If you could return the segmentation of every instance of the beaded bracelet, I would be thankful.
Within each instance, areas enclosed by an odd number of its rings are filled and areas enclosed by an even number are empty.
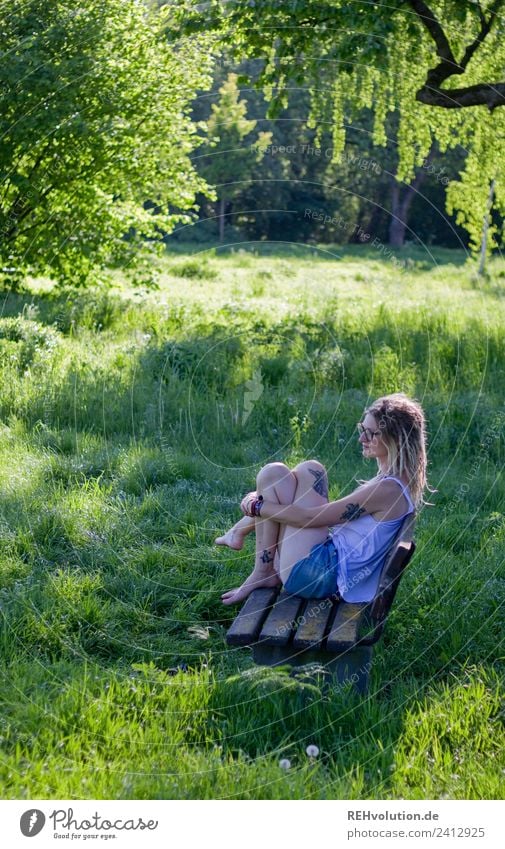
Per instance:
[[[260,517],[262,505],[263,505],[263,497],[264,496],[260,495],[258,497],[253,503],[251,510],[252,515],[258,517]]]

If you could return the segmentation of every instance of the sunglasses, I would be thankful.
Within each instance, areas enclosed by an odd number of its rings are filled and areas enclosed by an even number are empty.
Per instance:
[[[372,431],[371,429],[367,428],[360,422],[357,423],[357,428],[360,436],[364,435],[367,442],[370,442],[374,436],[378,436],[382,433],[379,431]]]

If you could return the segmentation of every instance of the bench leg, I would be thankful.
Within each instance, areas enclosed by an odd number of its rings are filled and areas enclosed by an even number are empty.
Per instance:
[[[302,652],[295,652],[293,648],[265,646],[256,643],[253,647],[253,658],[256,664],[269,666],[290,665],[296,669],[307,664],[317,664],[325,675],[331,675],[335,681],[341,684],[352,684],[358,693],[363,694],[367,692],[369,678],[372,662],[373,646],[362,646],[351,649],[339,655],[332,655],[316,650],[306,650]]]
[[[369,676],[372,664],[373,646],[361,646],[349,650],[341,655],[334,657],[330,662],[330,667],[337,682],[342,684],[351,683],[359,694],[364,695],[368,691]]]

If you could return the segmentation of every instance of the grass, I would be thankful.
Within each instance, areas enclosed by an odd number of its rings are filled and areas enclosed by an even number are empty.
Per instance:
[[[111,289],[98,291],[56,290],[48,281],[32,280],[23,292],[3,293],[0,323],[0,584],[3,718],[0,775],[3,798],[502,798],[505,781],[503,713],[503,636],[505,508],[504,454],[505,398],[505,265],[495,259],[489,277],[478,285],[462,252],[436,251],[432,257],[409,251],[402,269],[370,248],[337,250],[257,244],[250,250],[173,251],[161,267],[158,290],[133,289],[117,272]],[[327,465],[333,499],[373,472],[357,453],[354,424],[373,397],[400,389],[421,399],[429,420],[430,483],[438,490],[417,520],[417,552],[401,584],[384,639],[376,652],[369,696],[359,700],[347,686],[322,687],[317,677],[255,667],[248,651],[227,649],[224,635],[236,611],[220,605],[219,595],[249,573],[253,541],[240,553],[215,549],[212,538],[238,516],[237,503],[263,463],[279,458],[289,463],[315,455]],[[311,761],[304,749],[317,743],[321,756]],[[278,766],[283,757],[292,763],[287,772]]]

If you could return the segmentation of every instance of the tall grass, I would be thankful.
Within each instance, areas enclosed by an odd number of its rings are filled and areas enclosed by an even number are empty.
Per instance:
[[[505,489],[504,475],[505,361],[504,268],[496,260],[490,278],[478,288],[460,253],[439,252],[432,263],[413,253],[403,273],[368,250],[341,254],[258,247],[254,252],[168,257],[157,291],[132,289],[121,278],[107,291],[57,291],[46,281],[35,281],[23,292],[4,294],[0,331],[0,570],[2,687],[5,715],[0,769],[4,796],[35,798],[496,798],[503,794],[504,738],[502,722]],[[227,649],[224,635],[236,611],[223,607],[218,597],[250,571],[254,540],[238,553],[213,547],[214,535],[239,516],[238,502],[264,462],[317,457],[329,468],[330,496],[335,498],[374,471],[357,456],[355,424],[367,403],[380,394],[401,389],[422,400],[429,423],[429,478],[437,491],[417,521],[417,552],[401,585],[383,641],[376,652],[370,694],[361,700],[346,686],[323,687],[320,677],[254,667],[249,651]],[[322,751],[316,762],[304,754],[310,742]],[[290,770],[279,769],[280,758],[290,759]]]

